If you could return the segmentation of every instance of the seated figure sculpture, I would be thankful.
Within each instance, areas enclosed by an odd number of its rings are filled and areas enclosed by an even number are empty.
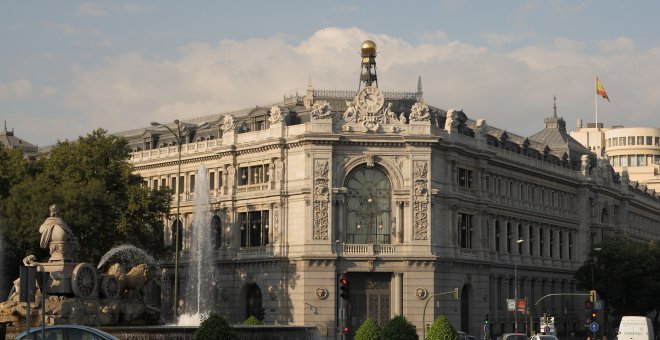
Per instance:
[[[48,248],[50,253],[49,262],[64,262],[71,263],[75,261],[76,250],[78,246],[78,241],[70,228],[59,215],[60,209],[54,204],[50,206],[50,215],[38,229],[41,235],[40,244],[40,248]]]

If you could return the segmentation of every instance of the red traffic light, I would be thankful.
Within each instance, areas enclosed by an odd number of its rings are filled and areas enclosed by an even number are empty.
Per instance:
[[[342,276],[340,279],[340,281],[339,281],[341,285],[346,285],[348,284],[348,280],[346,276]]]
[[[343,327],[342,332],[344,333],[348,333],[349,332],[349,328],[347,327]]]

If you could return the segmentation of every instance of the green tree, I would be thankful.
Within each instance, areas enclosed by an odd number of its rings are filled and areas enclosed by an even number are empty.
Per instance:
[[[360,327],[357,331],[355,335],[355,340],[379,340],[383,338],[382,330],[376,322],[372,318],[367,318]]]
[[[0,146],[0,201],[9,195],[10,188],[19,183],[28,175],[29,163],[24,157],[24,155],[21,149],[9,149]]]
[[[416,331],[416,327],[403,316],[397,315],[389,321],[386,325],[383,330],[383,339],[388,340],[417,340],[419,339],[418,335]]]
[[[62,216],[78,238],[81,247],[78,252],[80,261],[96,263],[104,253],[117,244],[131,243],[156,256],[163,253],[162,230],[162,216],[169,211],[171,196],[169,189],[150,190],[143,185],[143,178],[132,173],[132,167],[129,162],[130,150],[125,139],[107,134],[104,130],[99,129],[73,142],[66,141],[57,143],[45,158],[38,160],[33,171],[35,176],[25,176],[21,182],[13,184],[8,195],[0,207],[0,228],[5,234],[5,244],[10,245],[7,256],[15,263],[27,254],[37,254],[41,260],[48,253],[38,248],[39,228],[49,213],[48,207],[55,202],[62,209]]]
[[[443,315],[436,318],[428,332],[426,339],[429,340],[459,340],[458,334],[447,318]]]
[[[198,329],[193,336],[193,340],[234,340],[238,339],[234,331],[224,318],[220,317],[217,313],[211,312],[207,317],[203,319]]]
[[[641,244],[622,239],[611,239],[598,246],[601,250],[592,252],[587,260],[578,270],[575,276],[578,288],[586,290],[595,289],[598,293],[598,299],[604,300],[613,316],[618,317],[625,315],[645,315],[653,311],[657,317],[660,305],[660,251],[655,243]]]

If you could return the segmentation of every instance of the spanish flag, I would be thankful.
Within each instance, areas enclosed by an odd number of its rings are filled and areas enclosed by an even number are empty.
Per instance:
[[[600,80],[596,77],[596,94],[597,94],[608,100],[608,102],[610,102],[609,98]]]

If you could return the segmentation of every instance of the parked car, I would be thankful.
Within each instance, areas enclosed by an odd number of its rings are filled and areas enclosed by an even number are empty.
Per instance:
[[[78,325],[53,325],[45,327],[45,340],[118,340],[118,338],[108,333],[91,327]],[[27,330],[17,335],[16,339],[35,340],[42,340],[42,327],[34,327],[29,330],[29,335]]]
[[[556,336],[547,334],[538,334],[531,337],[530,340],[558,340],[558,338]]]
[[[506,333],[497,338],[497,340],[529,340],[529,339],[526,334],[520,333]]]

